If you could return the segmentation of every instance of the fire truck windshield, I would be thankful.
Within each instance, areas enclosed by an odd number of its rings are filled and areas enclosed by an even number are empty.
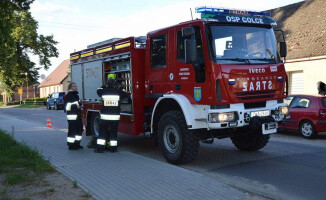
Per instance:
[[[280,59],[277,52],[275,36],[272,28],[248,26],[238,26],[216,25],[211,25],[210,28],[211,35],[210,36],[210,42],[213,56],[217,64],[258,64],[279,63]]]

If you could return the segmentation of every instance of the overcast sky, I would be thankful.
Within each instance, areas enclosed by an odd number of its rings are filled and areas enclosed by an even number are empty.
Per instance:
[[[52,67],[47,71],[41,69],[40,74],[48,75],[64,60],[69,58],[70,53],[84,49],[90,44],[116,37],[122,38],[132,36],[145,36],[147,32],[175,24],[185,21],[191,20],[190,7],[194,13],[195,7],[206,6],[261,11],[275,8],[298,2],[303,0],[210,0],[120,0],[69,0],[36,0],[31,7],[32,16],[39,22],[39,26],[38,33],[48,35],[53,34],[55,40],[59,42],[57,46],[60,54],[58,58],[51,59]],[[194,18],[199,18],[199,15],[194,14]],[[34,61],[38,64],[37,60]]]

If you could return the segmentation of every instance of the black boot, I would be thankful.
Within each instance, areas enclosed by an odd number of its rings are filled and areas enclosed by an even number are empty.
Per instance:
[[[80,149],[76,146],[75,145],[67,147],[70,149],[68,150],[78,150]]]
[[[89,148],[94,148],[95,150],[96,146],[96,138],[92,136],[92,137],[90,141],[87,146]]]
[[[75,144],[76,148],[81,149],[83,149],[83,146],[80,145],[80,140],[79,142],[75,142]]]
[[[109,150],[111,153],[117,152],[117,147],[116,146],[112,147],[112,145]]]
[[[100,149],[95,149],[94,152],[97,153],[103,153],[104,151]]]

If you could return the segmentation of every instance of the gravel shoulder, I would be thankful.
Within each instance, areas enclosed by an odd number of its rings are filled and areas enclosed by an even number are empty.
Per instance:
[[[4,200],[6,199],[43,200],[45,199],[50,200],[64,200],[68,199],[85,200],[95,200],[92,197],[90,192],[86,192],[79,187],[77,182],[73,182],[59,172],[55,172],[51,173],[46,173],[32,181],[14,185],[7,185],[5,180],[6,174],[0,174],[0,199]]]

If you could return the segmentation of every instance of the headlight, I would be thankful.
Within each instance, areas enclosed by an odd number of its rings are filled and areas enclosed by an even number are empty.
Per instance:
[[[230,112],[226,113],[213,113],[209,114],[208,119],[209,117],[209,123],[213,123],[224,122],[234,121],[235,117],[235,113],[233,112]]]
[[[288,115],[289,113],[289,111],[288,106],[283,106],[279,107],[279,112],[283,115]]]

